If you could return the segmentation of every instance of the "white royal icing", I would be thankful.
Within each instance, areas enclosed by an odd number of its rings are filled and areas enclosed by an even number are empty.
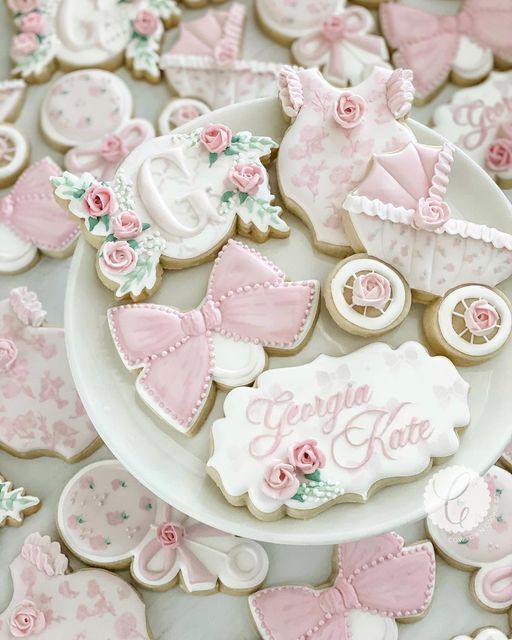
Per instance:
[[[28,143],[22,133],[15,126],[0,123],[0,145],[6,149],[5,153],[0,158],[0,181],[9,181],[21,171],[27,159],[29,151]]]
[[[276,36],[291,40],[298,38],[309,33],[335,12],[345,7],[345,0],[318,0],[314,2],[307,0],[296,0],[292,2],[287,2],[283,0],[255,0],[259,18],[265,27]]]

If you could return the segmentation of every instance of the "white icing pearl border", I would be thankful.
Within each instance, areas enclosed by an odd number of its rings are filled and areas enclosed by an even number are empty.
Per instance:
[[[18,175],[23,168],[28,157],[29,150],[27,141],[21,132],[14,126],[2,123],[0,126],[0,137],[10,140],[14,145],[15,149],[14,158],[6,166],[0,166],[0,180],[5,180],[12,176],[13,178]]]

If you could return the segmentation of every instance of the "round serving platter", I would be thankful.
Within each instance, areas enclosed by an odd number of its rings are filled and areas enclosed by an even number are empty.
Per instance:
[[[393,485],[373,495],[366,504],[343,504],[334,506],[318,516],[307,520],[298,520],[287,517],[275,522],[259,521],[245,508],[230,506],[207,473],[205,465],[209,455],[211,424],[223,414],[224,392],[218,391],[214,408],[197,434],[192,439],[181,435],[164,424],[135,396],[135,376],[122,365],[111,338],[105,312],[115,304],[113,294],[102,285],[95,273],[95,251],[81,239],[74,256],[68,283],[65,314],[68,353],[75,382],[88,413],[105,443],[126,468],[159,497],[199,520],[229,532],[262,541],[286,544],[332,544],[382,533],[424,517],[423,494],[426,482],[437,467],[413,482]],[[512,397],[509,372],[512,353],[512,344],[508,343],[498,356],[482,365],[460,369],[460,373],[470,384],[471,423],[462,435],[460,449],[447,463],[464,465],[482,474],[497,459],[509,440]],[[485,224],[512,233],[511,204],[489,177],[463,153],[457,150],[447,197],[454,216]],[[283,269],[290,280],[317,278],[322,283],[338,260],[316,252],[304,225],[292,214],[285,215],[292,232],[287,240],[271,240],[256,247]],[[228,107],[202,117],[175,131],[185,132],[212,122],[223,122],[235,131],[246,130],[280,140],[287,126],[277,99],[264,99]],[[295,366],[309,362],[321,353],[340,356],[349,353],[370,342],[346,333],[333,323],[323,304],[318,322],[311,339],[302,351],[292,357],[271,357],[268,368]],[[198,267],[165,273],[162,286],[150,301],[186,309],[195,307],[202,300],[211,268],[211,262]],[[424,343],[421,325],[423,306],[415,304],[405,323],[379,340],[395,347],[410,339]],[[443,138],[414,120],[408,122],[421,144],[442,144]],[[499,287],[512,299],[512,278]],[[277,190],[274,172],[271,167],[274,194]]]

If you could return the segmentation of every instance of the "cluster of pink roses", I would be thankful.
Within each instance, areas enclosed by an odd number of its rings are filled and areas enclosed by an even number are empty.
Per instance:
[[[47,34],[48,26],[45,16],[39,11],[40,4],[40,0],[8,0],[8,7],[17,15],[16,24],[21,32],[13,38],[11,46],[11,56],[15,59],[29,55],[35,52],[39,47],[41,35]]]
[[[267,468],[264,474],[264,481],[262,487],[263,492],[273,498],[285,501],[293,497],[298,491],[300,484],[297,474],[309,476],[325,466],[325,455],[319,448],[316,439],[306,439],[289,447],[287,460],[274,460]]]
[[[136,33],[146,38],[152,36],[158,28],[159,17],[151,11],[144,9],[138,12],[133,23],[133,27]]]

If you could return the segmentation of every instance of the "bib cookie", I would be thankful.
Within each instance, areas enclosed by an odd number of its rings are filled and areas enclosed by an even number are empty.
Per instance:
[[[20,526],[25,517],[37,512],[41,506],[39,498],[26,494],[24,487],[14,488],[11,482],[5,479],[0,476],[0,528],[7,525],[12,526]]]
[[[6,80],[0,82],[0,188],[5,188],[12,184],[28,164],[30,152],[26,139],[20,131],[8,123],[16,120],[24,100],[26,86],[24,80]]]

